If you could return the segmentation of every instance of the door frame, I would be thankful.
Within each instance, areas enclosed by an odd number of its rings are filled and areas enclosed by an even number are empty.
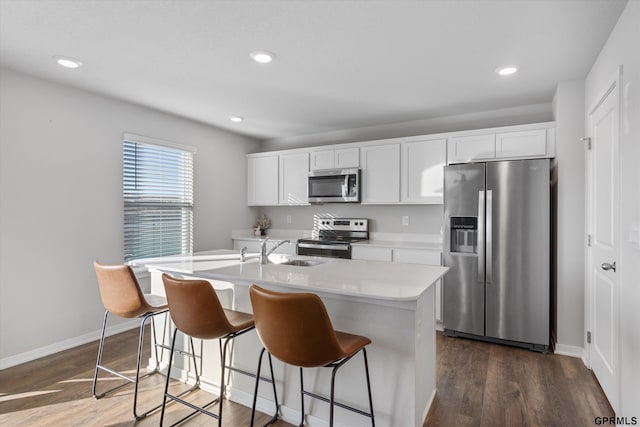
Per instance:
[[[594,266],[593,253],[592,247],[587,243],[585,251],[585,308],[584,361],[588,368],[592,369],[592,344],[587,342],[587,332],[595,329],[594,304],[594,285],[591,274]],[[623,68],[621,64],[614,74],[609,78],[605,87],[586,112],[587,135],[590,139],[589,145],[593,141],[592,128],[592,114],[611,93],[616,97],[618,120],[618,136],[615,142],[618,155],[615,166],[619,167],[620,110],[622,77]],[[593,165],[594,159],[592,150],[586,149],[585,154],[585,226],[586,236],[593,236],[593,226],[594,214],[591,209],[593,198]],[[619,346],[620,320],[619,312],[615,317],[615,333],[619,336],[616,341],[618,345],[617,354],[617,368],[615,373],[618,396],[620,391],[620,357]],[[618,270],[621,266],[619,260],[621,236],[620,231],[620,210],[616,209],[616,226],[613,232],[617,240],[615,246],[615,258]],[[620,292],[619,283],[614,297],[620,307]],[[619,207],[619,191],[614,203]],[[618,173],[618,181],[616,185],[620,188],[620,177]]]

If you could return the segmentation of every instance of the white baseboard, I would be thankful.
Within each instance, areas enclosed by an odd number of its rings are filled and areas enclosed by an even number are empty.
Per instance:
[[[584,353],[584,349],[581,347],[562,344],[556,343],[555,348],[555,354],[573,357],[582,359],[583,361],[585,360]]]
[[[15,355],[0,359],[0,370],[38,359],[49,355],[85,344],[90,342],[99,340],[100,336],[101,330],[98,330],[76,337],[65,340],[29,351]],[[106,337],[116,334],[139,327],[139,319],[132,319],[132,320],[108,327],[105,332]]]
[[[431,394],[429,401],[422,415],[421,422],[423,422],[425,421],[428,414],[436,396],[436,390],[435,387]]]

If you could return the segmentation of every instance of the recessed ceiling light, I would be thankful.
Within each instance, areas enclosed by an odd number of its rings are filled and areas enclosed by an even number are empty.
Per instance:
[[[495,70],[498,74],[502,76],[506,76],[514,74],[518,71],[518,67],[514,65],[507,65],[509,66],[504,66],[500,67]]]
[[[244,119],[245,118],[240,116],[234,115],[230,115],[229,118],[232,122],[238,123],[243,121]]]
[[[64,67],[73,69],[81,67],[83,65],[81,61],[77,59],[63,56],[56,55],[52,57],[58,64]]]
[[[275,57],[275,54],[271,52],[264,50],[258,50],[250,53],[250,57],[255,61],[261,63],[268,63],[272,61]]]

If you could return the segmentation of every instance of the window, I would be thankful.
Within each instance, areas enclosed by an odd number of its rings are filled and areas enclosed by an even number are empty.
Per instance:
[[[123,184],[124,206],[124,261],[141,258],[190,253],[193,247],[193,158],[195,150],[180,148],[174,145],[161,145],[150,139],[126,134],[123,143]]]

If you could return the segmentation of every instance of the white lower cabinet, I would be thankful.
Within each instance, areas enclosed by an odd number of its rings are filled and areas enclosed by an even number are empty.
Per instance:
[[[410,249],[402,248],[361,246],[352,245],[352,259],[372,261],[387,261],[429,265],[441,265],[441,250],[417,249]],[[436,282],[435,295],[436,305],[435,309],[436,317],[436,321],[442,322],[442,282],[440,280]]]

